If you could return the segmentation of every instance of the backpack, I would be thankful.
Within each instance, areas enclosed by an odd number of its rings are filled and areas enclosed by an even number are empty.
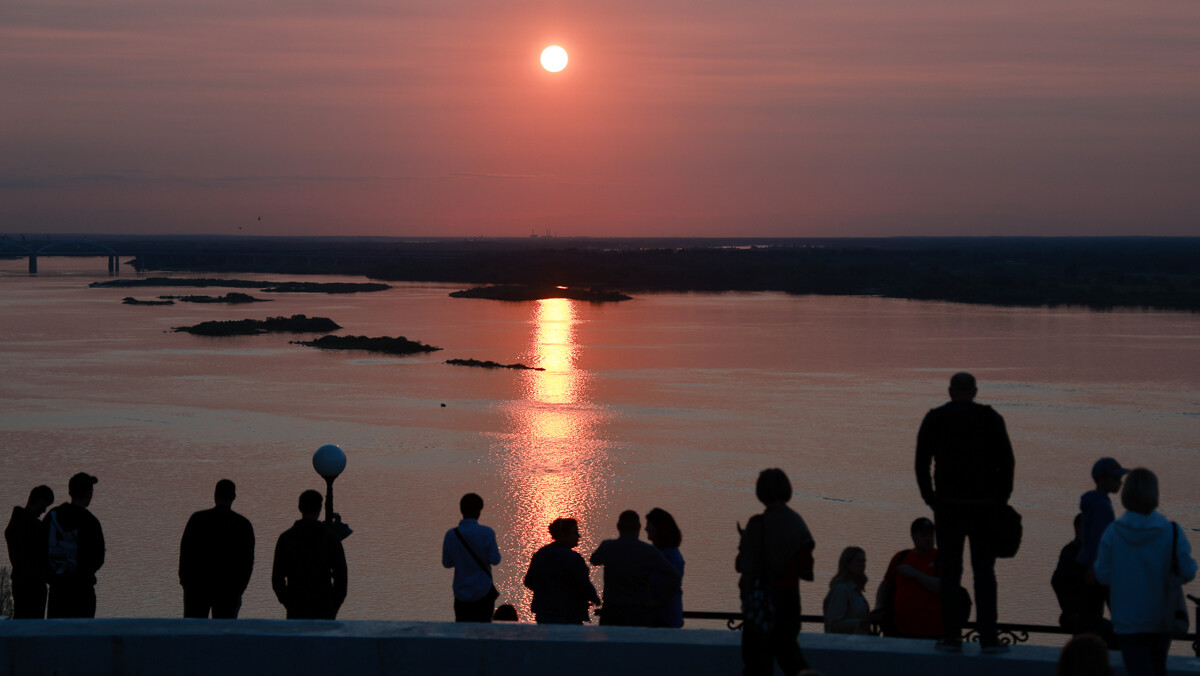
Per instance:
[[[57,511],[52,511],[50,515],[49,544],[48,550],[50,567],[55,575],[68,575],[74,573],[78,568],[78,529],[65,529],[59,524]]]

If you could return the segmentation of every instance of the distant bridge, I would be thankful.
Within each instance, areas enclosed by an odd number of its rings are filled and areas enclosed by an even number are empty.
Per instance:
[[[64,240],[57,240],[36,248],[25,243],[5,238],[0,240],[0,256],[27,256],[29,263],[29,274],[38,273],[38,258],[48,256],[103,257],[107,258],[109,275],[119,275],[120,253],[107,245],[94,241],[78,239]]]

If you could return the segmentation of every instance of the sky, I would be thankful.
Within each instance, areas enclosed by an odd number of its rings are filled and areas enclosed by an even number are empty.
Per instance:
[[[1195,0],[907,0],[640,0],[487,1],[473,0],[4,0],[0,5],[0,234],[45,233],[438,236],[702,236],[787,237],[926,235],[1200,235],[1200,3]],[[560,74],[541,69],[538,54],[550,43],[564,46],[571,60]]]

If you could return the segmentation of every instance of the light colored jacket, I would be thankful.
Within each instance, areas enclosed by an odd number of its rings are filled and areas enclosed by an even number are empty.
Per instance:
[[[823,610],[826,633],[864,634],[869,633],[867,620],[870,612],[869,604],[854,581],[844,581],[832,585],[824,601]]]
[[[1154,510],[1148,516],[1128,511],[1107,528],[1101,539],[1094,568],[1098,581],[1110,587],[1110,605],[1115,634],[1152,633],[1170,633],[1166,613],[1167,588],[1174,529],[1171,522]],[[1183,531],[1179,528],[1176,552],[1180,575],[1185,582],[1193,580],[1198,566],[1191,556],[1191,549]]]

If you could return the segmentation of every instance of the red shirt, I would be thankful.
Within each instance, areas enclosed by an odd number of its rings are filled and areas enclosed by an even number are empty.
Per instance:
[[[896,628],[901,634],[911,637],[939,637],[943,634],[942,623],[941,600],[939,595],[929,590],[912,576],[898,574],[898,568],[901,564],[910,566],[925,574],[937,576],[936,549],[926,554],[920,554],[914,549],[900,551],[892,558],[884,578],[895,585],[894,612]]]

